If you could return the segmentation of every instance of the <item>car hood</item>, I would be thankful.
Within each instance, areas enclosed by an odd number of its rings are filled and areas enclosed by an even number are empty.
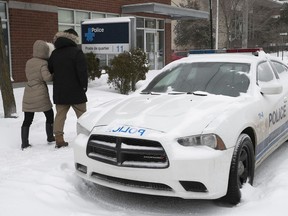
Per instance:
[[[113,130],[122,126],[131,126],[139,128],[144,128],[165,133],[170,132],[176,132],[180,130],[188,130],[194,133],[201,133],[208,124],[216,118],[224,114],[226,109],[228,111],[230,106],[239,100],[240,96],[236,98],[218,95],[211,95],[203,96],[182,94],[180,95],[174,95],[165,94],[161,95],[144,95],[130,96],[126,99],[116,102],[108,103],[103,106],[99,107],[95,110],[85,114],[79,121],[82,124],[86,125],[86,128],[90,130],[94,127],[108,127]]]

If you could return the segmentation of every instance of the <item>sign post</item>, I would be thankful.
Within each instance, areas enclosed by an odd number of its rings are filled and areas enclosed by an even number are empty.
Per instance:
[[[284,36],[287,36],[288,34],[288,33],[281,33],[278,35],[282,36],[282,46],[281,44],[282,50],[282,59],[283,61],[284,53]]]
[[[135,42],[135,34],[132,33],[135,32],[134,23],[135,17],[118,17],[116,18],[108,18],[89,20],[82,22],[81,26],[82,40],[82,49],[84,53],[92,52],[96,54],[116,54],[116,55],[125,51],[130,51],[130,49],[135,47],[134,40]]]

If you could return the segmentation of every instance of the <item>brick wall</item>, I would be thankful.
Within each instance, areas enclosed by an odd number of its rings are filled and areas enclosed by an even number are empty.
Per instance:
[[[55,33],[58,29],[58,15],[55,13],[40,12],[34,11],[13,9],[9,11],[10,34],[11,46],[11,57],[12,63],[13,77],[15,82],[21,82],[26,80],[25,71],[25,65],[27,60],[32,57],[32,48],[35,41],[40,39],[46,41],[51,42]]]

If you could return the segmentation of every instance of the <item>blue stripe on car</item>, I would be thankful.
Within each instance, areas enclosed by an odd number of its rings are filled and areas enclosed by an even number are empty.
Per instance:
[[[264,140],[259,144],[257,145],[256,150],[256,161],[260,160],[266,153],[268,151],[283,137],[283,134],[288,132],[288,122],[286,122],[274,131]]]

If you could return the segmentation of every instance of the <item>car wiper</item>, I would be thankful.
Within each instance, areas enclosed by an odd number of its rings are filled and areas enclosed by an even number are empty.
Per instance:
[[[185,94],[185,92],[168,92],[169,95],[174,95]]]
[[[187,94],[192,94],[198,96],[207,96],[207,94],[200,92],[194,91],[196,92],[187,92]]]
[[[150,94],[152,92],[140,92],[140,94]]]

